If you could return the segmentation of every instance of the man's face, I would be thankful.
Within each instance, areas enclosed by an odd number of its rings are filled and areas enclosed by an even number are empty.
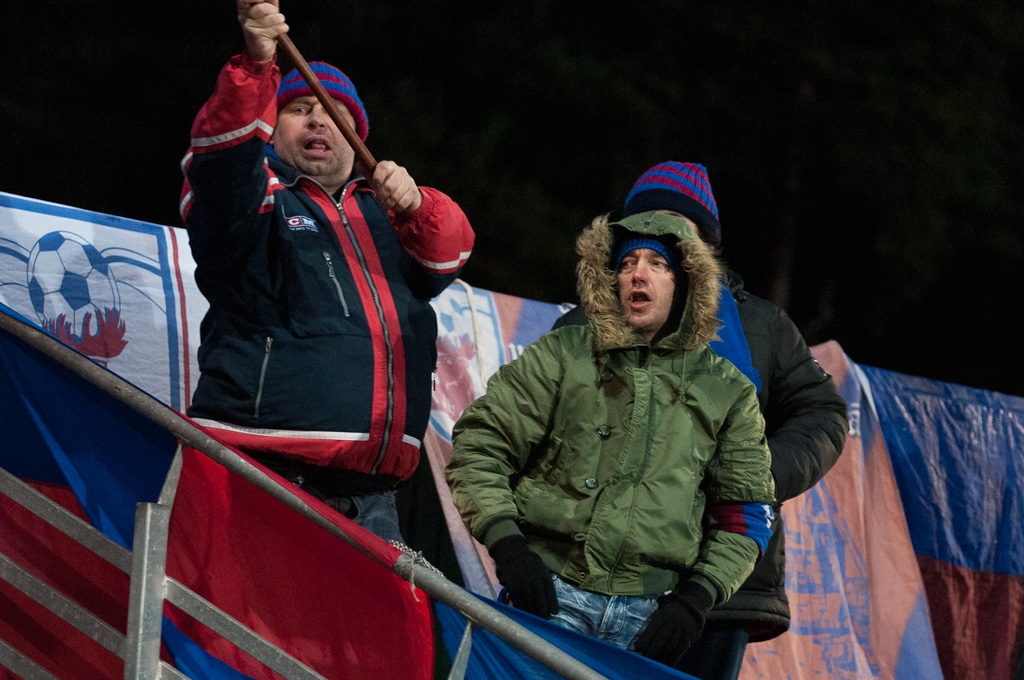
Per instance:
[[[279,110],[275,130],[270,140],[277,154],[283,161],[320,182],[332,194],[345,183],[351,174],[354,161],[354,152],[329,115],[315,96],[301,96],[292,100]],[[355,128],[353,116],[341,102],[335,102],[338,110],[351,128]]]
[[[676,274],[665,258],[653,250],[644,248],[631,251],[622,259],[617,274],[621,309],[629,324],[649,342],[665,323],[670,315],[676,286]]]

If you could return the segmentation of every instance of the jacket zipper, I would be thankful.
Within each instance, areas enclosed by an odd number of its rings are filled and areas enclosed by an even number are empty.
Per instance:
[[[649,462],[646,452],[638,473],[632,484],[634,495],[628,511],[629,518],[627,522],[631,523],[635,507],[636,491],[644,477]],[[638,348],[638,357],[637,368],[646,372],[649,371],[648,365],[651,352],[651,347],[642,346]],[[609,573],[617,569],[621,563],[622,557],[626,547],[626,542],[624,541],[619,545]],[[653,390],[652,381],[648,375],[647,402],[646,409],[647,413],[645,417],[649,423],[651,404],[653,400]],[[634,416],[635,418],[636,380],[635,373],[633,379],[634,401]],[[630,423],[630,428],[632,431],[634,423]]]
[[[273,338],[268,336],[265,341],[265,352],[261,367],[256,397],[254,407],[254,417],[258,419],[261,401],[263,395],[266,373],[272,348]]]
[[[327,264],[329,276],[334,284],[337,291],[338,296],[343,308],[345,317],[350,317],[350,312],[340,282],[336,276],[331,257],[327,251],[323,251],[323,256]]]
[[[375,285],[366,263],[365,256],[342,206],[346,194],[351,183],[343,189],[336,205],[347,235],[356,253],[363,274],[372,296],[377,314],[383,333],[386,356],[387,396],[387,402],[384,428],[381,445],[376,459],[371,469],[371,474],[376,474],[387,452],[390,440],[390,432],[394,419],[394,391],[395,387],[394,366],[394,353],[389,329],[387,325],[380,299],[380,295]]]

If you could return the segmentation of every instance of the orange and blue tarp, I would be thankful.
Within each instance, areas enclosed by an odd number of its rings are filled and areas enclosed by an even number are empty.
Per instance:
[[[868,367],[864,367],[874,398],[917,561],[926,589],[939,655],[947,678],[987,680],[1008,678],[1024,669],[1024,406],[1023,398]]]

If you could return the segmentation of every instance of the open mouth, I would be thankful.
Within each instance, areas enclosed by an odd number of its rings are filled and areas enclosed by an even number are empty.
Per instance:
[[[303,149],[314,154],[321,154],[328,153],[332,147],[322,138],[318,137],[314,137],[307,140],[303,145]]]
[[[645,313],[653,304],[651,296],[647,292],[639,291],[629,292],[627,305],[631,313],[638,314]]]

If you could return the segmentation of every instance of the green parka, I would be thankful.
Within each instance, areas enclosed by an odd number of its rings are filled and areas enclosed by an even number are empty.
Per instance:
[[[489,380],[487,393],[468,407],[454,427],[452,458],[445,472],[455,503],[471,533],[488,547],[506,536],[522,533],[551,570],[582,589],[612,595],[657,595],[673,588],[681,576],[705,586],[719,603],[729,598],[750,573],[758,556],[758,546],[749,537],[705,525],[705,508],[714,503],[774,503],[769,453],[754,386],[729,362],[708,349],[707,342],[715,337],[719,265],[687,219],[645,212],[609,226],[606,218],[598,218],[578,238],[577,285],[591,324],[564,327],[545,334]],[[628,325],[620,310],[615,273],[609,269],[610,247],[627,233],[678,237],[689,285],[678,329],[651,345]]]

